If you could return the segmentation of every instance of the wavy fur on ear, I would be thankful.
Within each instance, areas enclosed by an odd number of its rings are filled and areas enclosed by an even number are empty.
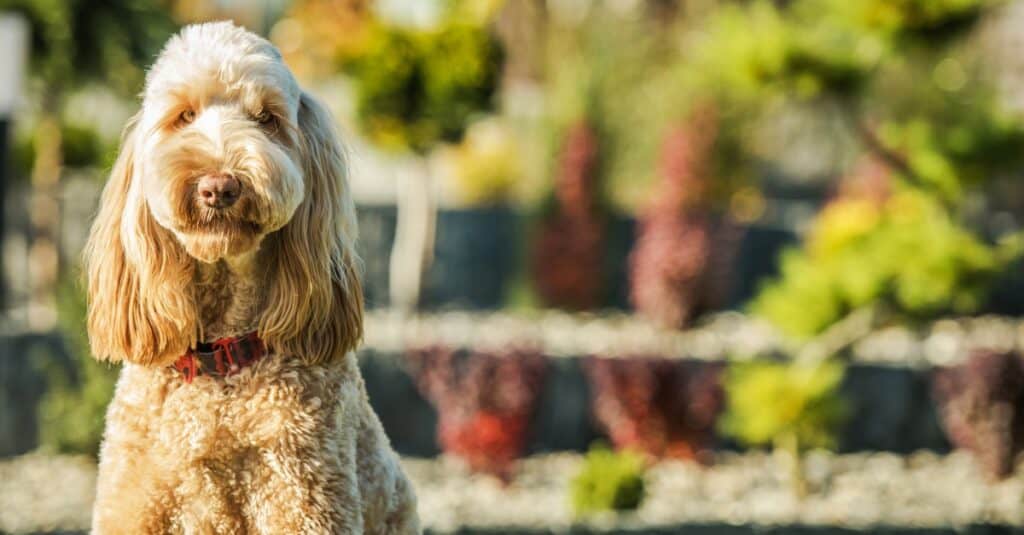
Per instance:
[[[101,196],[100,207],[84,251],[88,291],[88,331],[93,355],[99,360],[124,361],[147,365],[168,363],[194,344],[197,318],[194,298],[188,290],[193,277],[193,263],[171,234],[154,220],[140,192],[134,164],[136,115],[126,126],[122,139],[120,153]]]
[[[259,321],[259,333],[275,351],[295,356],[309,363],[322,363],[338,358],[356,347],[363,334],[363,300],[359,278],[358,260],[354,248],[357,232],[354,203],[348,190],[345,155],[328,112],[310,94],[302,93],[298,120],[304,161],[305,197],[287,225],[267,238],[267,246],[272,247],[269,288],[265,310]]]

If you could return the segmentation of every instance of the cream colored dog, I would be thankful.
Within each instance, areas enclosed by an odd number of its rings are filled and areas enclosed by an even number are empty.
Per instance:
[[[305,534],[326,533],[418,533],[414,494],[369,404],[353,352],[362,334],[362,300],[356,266],[354,207],[346,180],[344,155],[326,111],[298,85],[271,43],[228,22],[189,26],[168,42],[147,76],[141,111],[129,122],[86,249],[91,347],[97,358],[125,363],[108,413],[92,524],[94,534],[217,533]]]

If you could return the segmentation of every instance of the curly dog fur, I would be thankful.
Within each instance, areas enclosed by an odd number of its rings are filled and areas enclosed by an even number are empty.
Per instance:
[[[107,417],[92,528],[95,534],[204,533],[418,533],[415,496],[368,401],[353,351],[362,335],[362,301],[354,245],[356,226],[343,151],[326,110],[299,87],[272,44],[228,22],[189,26],[169,41],[147,75],[141,110],[129,123],[86,248],[89,303],[88,329],[95,357],[124,364]],[[197,343],[256,330],[271,354],[228,377],[199,376],[189,384],[169,365]],[[204,203],[202,185],[212,177],[232,184],[230,205]]]

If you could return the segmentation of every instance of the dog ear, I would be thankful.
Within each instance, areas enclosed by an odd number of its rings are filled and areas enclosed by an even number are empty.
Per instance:
[[[354,247],[357,234],[354,203],[347,181],[347,168],[345,154],[329,113],[310,95],[302,93],[298,116],[305,188],[305,196],[289,223],[267,238],[274,249],[270,257],[272,278],[265,312],[259,323],[259,332],[266,342],[277,351],[295,356],[309,363],[322,363],[341,357],[356,347],[363,334],[363,301],[359,272],[359,263]]]
[[[194,298],[188,291],[192,277],[192,263],[171,234],[154,220],[144,199],[139,181],[135,177],[136,114],[129,122],[122,137],[120,152],[101,197],[99,211],[93,223],[84,252],[88,299],[88,331],[93,355],[99,360],[126,361],[146,365],[167,364],[194,344],[197,330]]]

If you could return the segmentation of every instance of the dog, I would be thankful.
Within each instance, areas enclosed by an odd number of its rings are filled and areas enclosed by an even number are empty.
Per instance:
[[[345,154],[326,109],[300,87],[272,43],[227,21],[187,26],[169,40],[147,73],[140,111],[128,122],[85,249],[90,345],[95,358],[124,364],[107,413],[92,524],[94,534],[216,533],[297,534],[358,533],[402,534],[419,532],[415,495],[369,403],[353,350],[362,337],[362,300],[354,242],[357,234],[354,203],[347,183]]]

